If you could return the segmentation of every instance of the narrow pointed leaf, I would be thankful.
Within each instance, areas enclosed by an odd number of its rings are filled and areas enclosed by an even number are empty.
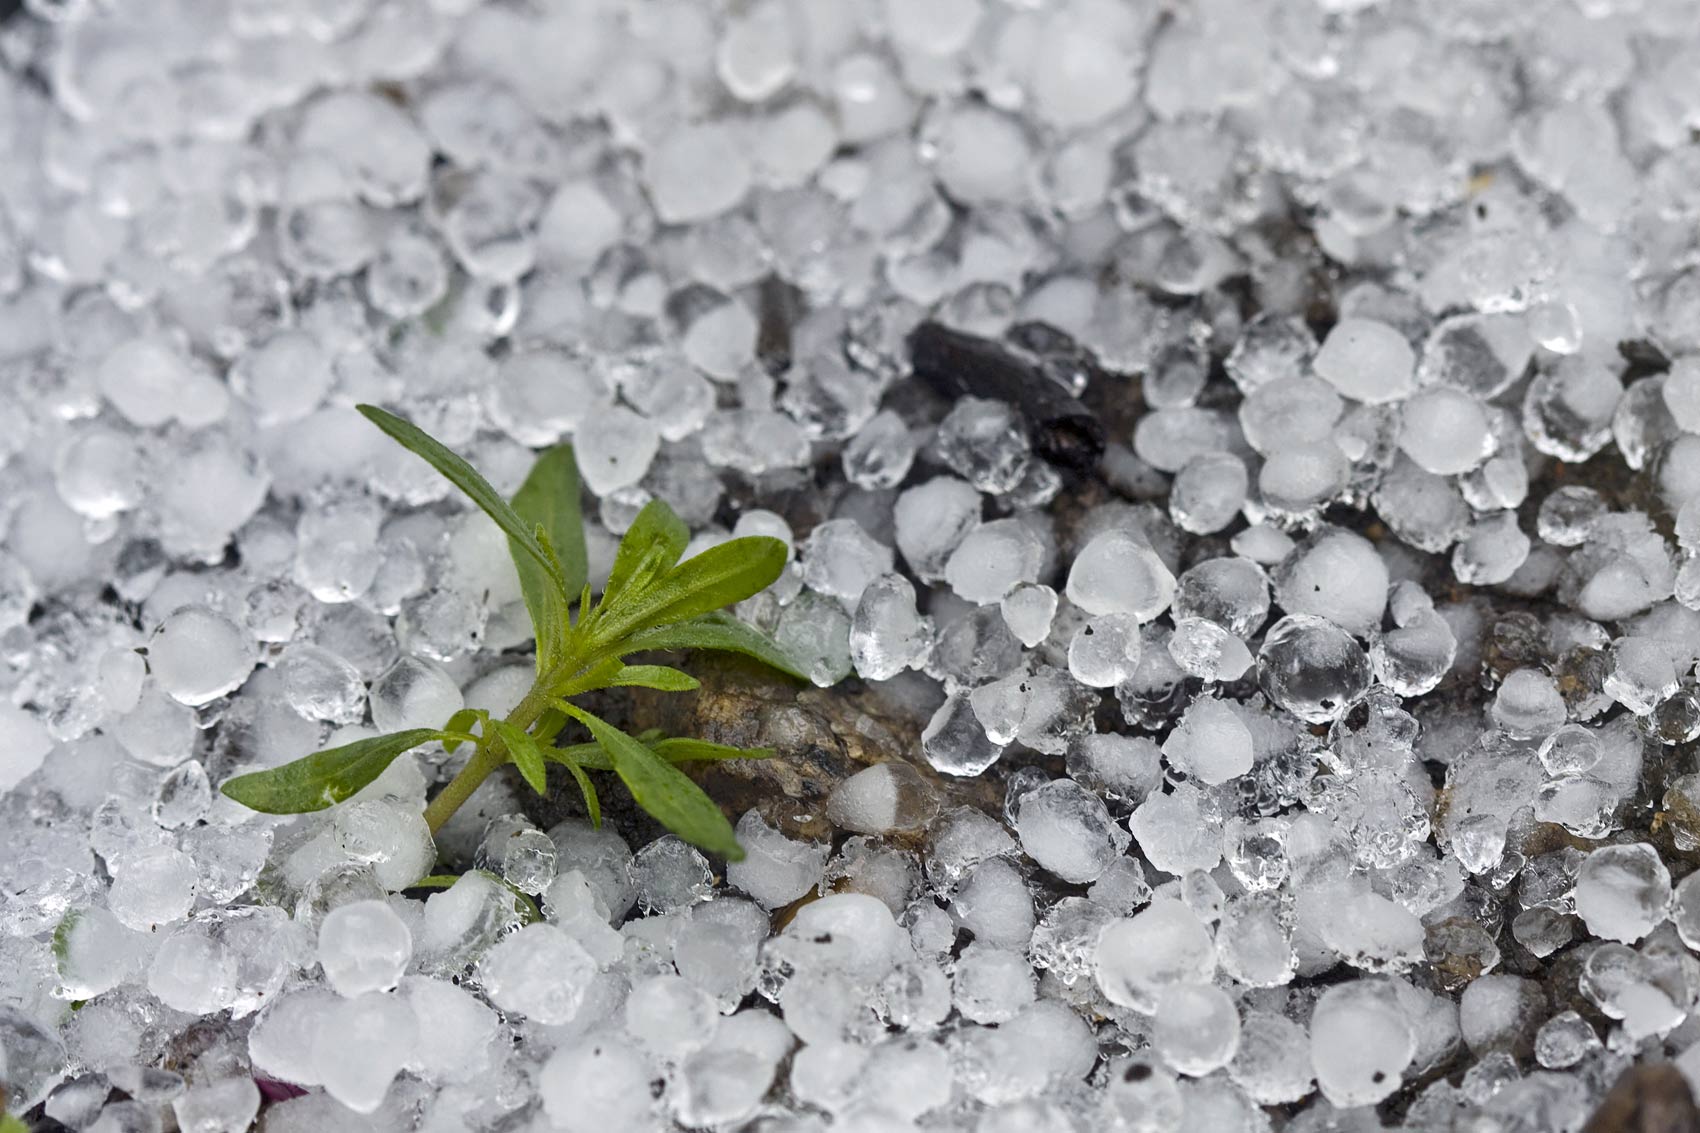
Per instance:
[[[466,735],[474,725],[488,718],[486,713],[478,709],[463,708],[452,715],[445,725],[444,730],[445,735],[442,741],[445,750],[452,753],[468,738],[476,739]]]
[[[597,630],[598,640],[610,643],[640,628],[675,623],[716,610],[751,597],[773,583],[783,571],[788,553],[785,543],[767,536],[750,536],[727,541],[710,548],[676,566],[635,597],[608,611]]]
[[[620,687],[631,686],[653,688],[661,691],[678,692],[691,691],[700,687],[700,682],[681,670],[663,665],[627,665],[618,670],[607,682],[607,687]]]
[[[795,678],[807,680],[807,675],[765,634],[725,612],[715,612],[673,624],[638,630],[616,644],[619,655],[655,650],[704,649],[737,653],[750,657]]]
[[[575,779],[586,805],[588,815],[594,827],[600,828],[602,821],[598,795],[592,783],[579,763],[569,757],[554,760],[566,767]]]
[[[639,741],[588,712],[571,705],[571,715],[585,725],[607,753],[615,770],[639,806],[687,842],[735,861],[745,856],[728,821],[717,805],[685,775]]]
[[[664,500],[653,499],[643,507],[621,540],[604,594],[604,603],[616,604],[626,597],[639,593],[657,577],[676,565],[689,541],[689,529]]]
[[[357,741],[315,753],[275,768],[238,776],[222,784],[222,793],[258,812],[277,814],[303,813],[320,810],[345,800],[375,780],[400,755],[412,748],[444,737],[445,733],[434,729],[413,729]]]
[[[497,524],[518,547],[550,577],[552,583],[564,594],[571,594],[560,567],[555,564],[536,539],[532,525],[523,520],[489,482],[463,459],[409,421],[372,405],[361,404],[356,407],[365,417],[406,448],[423,458],[466,495]]]
[[[562,584],[557,588],[549,570],[531,557],[524,547],[510,538],[510,549],[538,643],[539,668],[546,669],[558,658],[567,624],[567,604],[586,585],[587,561],[580,508],[579,480],[572,447],[564,444],[551,447],[540,456],[511,502],[514,512],[530,526],[545,552],[552,551]]]
[[[773,757],[776,753],[772,748],[741,748],[695,739],[674,737],[662,739],[650,745],[655,752],[671,763],[714,761],[737,759],[764,759]]]
[[[563,747],[546,747],[542,749],[546,758],[553,762],[565,765],[570,762],[584,769],[603,771],[610,771],[614,769],[612,761],[599,743],[591,742]]]
[[[547,773],[543,754],[535,738],[524,730],[505,720],[492,718],[490,726],[506,748],[510,758],[528,784],[540,795],[546,792]]]

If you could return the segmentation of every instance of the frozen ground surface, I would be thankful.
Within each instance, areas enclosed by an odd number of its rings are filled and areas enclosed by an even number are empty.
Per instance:
[[[796,0],[489,3],[466,0],[33,0],[0,34],[0,1070],[13,1111],[101,1133],[384,1130],[1137,1131],[1576,1130],[1632,1064],[1667,1062],[1700,1079],[1700,692],[1700,8],[1691,0],[1198,0]],[[834,695],[868,696],[918,739],[824,794],[734,815],[751,856],[731,869],[631,824],[528,819],[511,784],[493,782],[433,847],[418,814],[448,758],[421,748],[346,806],[295,820],[249,814],[216,785],[374,726],[438,725],[458,706],[510,706],[529,667],[524,612],[497,530],[351,410],[365,400],[408,413],[512,489],[539,445],[576,442],[596,563],[651,495],[669,499],[706,545],[732,531],[785,534],[797,551],[786,579],[739,612],[773,630]],[[947,401],[909,373],[908,333],[925,319],[1021,347],[1054,405],[1077,393],[1109,434],[1102,460],[1055,464],[1054,420],[993,400]],[[421,877],[481,866],[539,903],[540,924],[487,872],[431,892]]]

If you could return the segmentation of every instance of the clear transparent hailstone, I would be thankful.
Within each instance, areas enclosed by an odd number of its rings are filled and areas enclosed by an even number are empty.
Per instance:
[[[1099,534],[1080,550],[1071,566],[1065,590],[1071,601],[1090,614],[1130,614],[1142,623],[1154,619],[1169,606],[1177,588],[1174,576],[1148,543],[1120,529],[1110,529]]]
[[[385,513],[377,500],[363,493],[323,499],[303,513],[298,524],[294,579],[321,602],[337,603],[351,601],[366,593],[373,583],[381,560],[374,552]]]
[[[310,642],[295,642],[288,646],[274,666],[283,680],[285,695],[294,710],[307,719],[327,721],[336,724],[350,724],[358,722],[364,714],[366,703],[366,687],[358,669],[343,657]]]
[[[248,677],[258,659],[251,634],[217,612],[202,606],[186,606],[167,617],[148,644],[148,664],[157,685],[175,700],[192,707],[206,704],[237,689]]]
[[[893,508],[894,534],[897,548],[918,578],[926,583],[941,580],[950,555],[967,534],[981,522],[981,494],[970,484],[953,476],[940,476],[902,491]]]
[[[892,573],[878,576],[863,590],[851,622],[849,642],[852,663],[865,680],[886,680],[907,669],[921,667],[930,652],[934,637],[932,620],[917,612],[915,587],[904,576]]]
[[[935,770],[954,776],[971,777],[982,773],[1000,758],[1006,745],[994,743],[987,735],[977,716],[966,692],[951,693],[933,715],[922,734],[922,750],[928,762]]]
[[[194,904],[199,877],[194,861],[186,854],[168,846],[153,846],[108,861],[114,876],[107,898],[108,907],[121,923],[132,929],[148,932],[186,916]]]
[[[1248,394],[1273,381],[1300,375],[1317,350],[1317,343],[1307,324],[1300,318],[1265,311],[1247,322],[1225,362],[1228,374],[1242,392]]]
[[[1054,588],[1040,583],[1021,583],[1012,588],[1000,601],[1000,607],[1005,623],[1022,645],[1030,649],[1036,647],[1049,636],[1058,605],[1058,596]]]
[[[147,935],[127,927],[107,908],[92,906],[66,915],[55,935],[59,981],[65,992],[75,999],[89,999],[117,987],[132,977],[146,959],[152,943]]]
[[[1466,472],[1482,463],[1494,450],[1494,440],[1488,419],[1479,400],[1464,391],[1445,386],[1433,386],[1416,393],[1401,405],[1400,448],[1422,469],[1440,475],[1453,475]]]
[[[1339,717],[1369,686],[1371,675],[1368,657],[1349,633],[1325,619],[1307,615],[1289,615],[1270,628],[1258,655],[1258,682],[1265,693],[1275,703],[1310,723],[1325,723]]]
[[[1216,696],[1201,696],[1189,706],[1179,724],[1164,742],[1162,750],[1170,765],[1179,772],[1209,785],[1220,784],[1249,772],[1253,764],[1254,748],[1250,731],[1238,713]]]
[[[1700,872],[1690,872],[1674,889],[1671,911],[1671,918],[1678,935],[1690,949],[1700,948]]]
[[[232,1077],[214,1081],[202,1081],[171,1102],[179,1129],[187,1133],[216,1133],[223,1130],[248,1128],[254,1122],[262,1099],[258,1087],[250,1077]]]
[[[363,797],[346,802],[333,812],[332,829],[337,849],[348,859],[371,867],[373,877],[384,890],[394,892],[412,885],[428,874],[436,856],[436,849],[427,824],[411,801]]]
[[[235,1000],[239,958],[200,925],[192,921],[175,930],[161,942],[149,965],[147,980],[148,990],[169,1007],[194,1015],[210,1014],[226,1009]]]
[[[1164,987],[1158,995],[1153,1030],[1153,1049],[1177,1072],[1192,1077],[1203,1076],[1227,1064],[1238,1050],[1241,1022],[1234,1001],[1225,991],[1210,983],[1182,983]]]
[[[1173,603],[1173,614],[1176,619],[1200,618],[1218,624],[1237,637],[1248,638],[1261,627],[1270,609],[1269,580],[1263,569],[1247,558],[1223,557],[1204,560],[1185,571],[1178,581]]]
[[[713,890],[713,874],[706,858],[697,850],[673,835],[666,835],[638,851],[632,863],[639,907],[647,913],[664,913],[688,908],[711,897]]]
[[[1526,739],[1543,737],[1553,732],[1565,722],[1567,712],[1562,696],[1552,678],[1537,670],[1525,668],[1507,674],[1489,711],[1495,724],[1513,738]]]
[[[892,548],[872,537],[855,519],[830,519],[816,526],[802,545],[799,556],[805,585],[815,592],[839,599],[853,610],[863,591],[874,579],[891,571],[894,560]]]
[[[898,413],[883,409],[863,425],[844,447],[841,462],[846,480],[858,487],[870,490],[894,487],[908,474],[918,450],[918,445],[908,425]]]
[[[1401,400],[1414,391],[1415,354],[1404,335],[1386,323],[1364,318],[1343,318],[1334,325],[1312,362],[1312,372],[1332,385],[1341,395],[1360,402],[1379,404]]]
[[[440,664],[420,657],[408,656],[398,660],[375,679],[369,692],[374,726],[383,733],[422,727],[438,728],[465,705],[459,686]]]
[[[1070,779],[1055,780],[1026,794],[1021,800],[1015,825],[1024,852],[1042,867],[1071,883],[1085,884],[1095,880],[1114,859],[1122,854],[1130,838],[1111,818],[1103,801]]]
[[[1334,986],[1324,992],[1313,1010],[1310,1028],[1310,1051],[1317,1082],[1324,1096],[1336,1106],[1349,1107],[1374,1104],[1399,1089],[1403,1074],[1416,1054],[1417,1036],[1395,998],[1391,985],[1361,980]]]
[[[1672,900],[1671,877],[1654,846],[1644,843],[1601,847],[1591,852],[1579,870],[1573,891],[1576,911],[1592,935],[1631,944],[1650,933],[1668,917]]]
[[[1017,584],[1036,582],[1044,559],[1045,548],[1031,527],[1020,518],[1005,518],[981,524],[968,533],[956,547],[946,564],[945,579],[957,596],[977,604],[997,602]]]
[[[178,829],[193,825],[206,817],[211,805],[211,783],[204,767],[199,760],[188,760],[168,773],[161,779],[158,792],[150,809],[155,822],[165,829]]]
[[[1141,650],[1141,637],[1139,623],[1128,614],[1110,614],[1092,618],[1082,623],[1071,640],[1068,651],[1069,672],[1074,679],[1091,688],[1111,688],[1125,680],[1138,664]]]
[[[1171,486],[1168,501],[1169,514],[1178,527],[1193,534],[1209,534],[1222,530],[1234,521],[1246,500],[1249,487],[1249,476],[1243,460],[1230,453],[1206,453],[1193,457],[1177,474]]]
[[[1031,459],[1030,445],[1024,429],[1010,406],[1002,402],[966,397],[959,400],[939,425],[933,443],[941,465],[957,472],[980,491],[995,495],[1010,492],[1022,482]]]
[[[1534,1049],[1536,1060],[1544,1069],[1561,1070],[1574,1066],[1602,1046],[1594,1027],[1573,1010],[1566,1010],[1552,1017],[1542,1024],[1535,1034]]]
[[[1457,652],[1457,639],[1449,623],[1433,609],[1432,601],[1416,582],[1404,580],[1394,585],[1390,602],[1395,628],[1371,633],[1370,660],[1376,679],[1400,696],[1416,696],[1432,691],[1450,671]]]
[[[392,990],[397,984],[413,952],[412,935],[406,924],[387,901],[361,900],[332,909],[320,924],[317,956],[327,981],[341,996],[352,997],[374,992]]]
[[[547,1026],[571,1022],[596,975],[598,965],[579,943],[560,928],[543,922],[524,926],[495,945],[479,963],[476,976],[493,1003],[503,1011],[523,1015]]]
[[[821,595],[811,590],[804,590],[782,611],[773,632],[773,639],[817,687],[828,687],[849,676],[852,670],[850,638],[853,619],[841,600]]]
[[[1216,970],[1216,947],[1206,927],[1185,904],[1172,898],[1160,897],[1133,917],[1116,920],[1103,929],[1098,939],[1095,976],[1101,990],[1111,1002],[1149,1014],[1154,1012],[1163,989],[1178,984],[1209,982]]]
[[[1611,647],[1613,666],[1604,683],[1604,692],[1636,715],[1647,716],[1663,701],[1676,693],[1679,686],[1677,670],[1668,646],[1655,638],[1630,636],[1618,639]]]
[[[1529,337],[1538,345],[1556,354],[1565,355],[1575,354],[1582,347],[1584,335],[1580,314],[1572,303],[1559,299],[1548,298],[1531,306],[1527,314]]]

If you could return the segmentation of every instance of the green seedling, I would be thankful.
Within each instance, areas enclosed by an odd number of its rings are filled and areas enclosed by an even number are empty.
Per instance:
[[[545,450],[512,500],[506,500],[467,462],[410,422],[371,405],[358,410],[400,444],[428,461],[490,517],[507,536],[536,640],[536,679],[524,699],[503,719],[466,708],[436,729],[412,729],[326,749],[279,767],[232,778],[222,787],[224,794],[260,812],[283,814],[317,811],[343,801],[376,779],[401,753],[438,741],[449,751],[473,744],[471,758],[425,808],[426,822],[435,833],[491,773],[511,762],[534,791],[545,792],[548,764],[562,765],[576,781],[592,821],[600,824],[600,802],[588,771],[613,771],[639,806],[684,840],[734,861],[744,856],[731,826],[717,805],[678,766],[683,762],[771,756],[767,749],[742,749],[648,732],[635,737],[584,709],[575,700],[595,690],[634,685],[675,693],[699,687],[688,673],[662,664],[627,664],[634,654],[681,649],[721,650],[744,654],[795,677],[803,677],[770,639],[722,610],[760,592],[778,578],[788,557],[785,543],[769,537],[734,538],[681,562],[690,535],[685,523],[660,499],[646,505],[620,543],[608,582],[596,601],[588,585],[577,470],[570,445]],[[584,727],[590,742],[557,746],[556,739],[570,722]]]

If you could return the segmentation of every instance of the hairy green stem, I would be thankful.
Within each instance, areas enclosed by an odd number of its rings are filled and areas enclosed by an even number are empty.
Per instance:
[[[434,836],[490,774],[509,761],[509,752],[500,740],[492,735],[479,745],[468,762],[427,806],[423,814],[430,831]],[[552,672],[539,679],[524,698],[506,718],[507,722],[522,730],[528,730],[550,707],[550,689],[557,679]]]

